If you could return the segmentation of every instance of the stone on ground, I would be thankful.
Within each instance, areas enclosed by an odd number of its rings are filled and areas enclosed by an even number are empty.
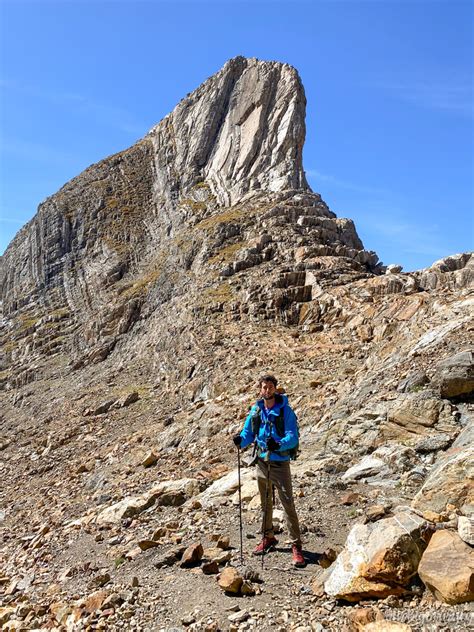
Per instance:
[[[203,548],[202,543],[198,542],[190,545],[186,549],[183,554],[180,565],[182,567],[188,567],[193,566],[200,562],[203,556]]]
[[[151,451],[146,454],[142,461],[142,466],[146,468],[150,467],[156,464],[158,460],[158,456],[153,452]]]
[[[461,539],[455,531],[442,530],[435,533],[422,557],[418,570],[419,576],[423,582],[438,599],[450,604],[455,604],[474,600],[474,550]]]
[[[385,597],[389,595],[401,595],[412,577],[416,574],[421,555],[426,546],[423,536],[423,530],[428,524],[421,518],[407,508],[398,512],[392,517],[386,518],[374,523],[356,524],[348,535],[344,549],[330,569],[328,578],[324,584],[325,592],[331,596],[353,601],[368,597]]]
[[[235,594],[239,594],[241,588],[244,581],[238,570],[233,567],[226,567],[221,573],[218,580],[218,584],[221,589],[225,592]]]

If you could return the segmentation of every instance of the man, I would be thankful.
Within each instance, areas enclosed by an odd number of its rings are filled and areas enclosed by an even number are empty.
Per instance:
[[[241,432],[233,437],[234,444],[239,448],[244,448],[255,441],[258,449],[257,472],[257,479],[263,515],[262,524],[262,539],[254,551],[254,555],[262,555],[274,549],[278,541],[274,536],[273,525],[273,485],[277,488],[280,500],[282,504],[291,541],[293,565],[297,567],[304,567],[306,563],[302,553],[300,529],[293,498],[290,465],[290,452],[298,443],[298,433],[296,415],[289,405],[287,397],[276,392],[277,380],[273,375],[263,375],[259,381],[259,385],[261,398],[252,407]]]

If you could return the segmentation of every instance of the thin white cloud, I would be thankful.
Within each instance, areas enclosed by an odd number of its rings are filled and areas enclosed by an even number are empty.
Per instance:
[[[313,178],[319,182],[325,182],[335,187],[362,193],[374,195],[385,195],[389,193],[389,191],[382,188],[356,184],[345,180],[342,180],[335,176],[321,173],[318,169],[307,169],[305,172],[307,177],[311,179]]]
[[[2,139],[2,153],[19,158],[37,162],[41,162],[63,164],[66,162],[72,162],[77,160],[77,157],[71,152],[64,151],[55,149],[55,148],[30,141],[26,141],[19,139]]]
[[[474,113],[472,98],[472,89],[468,85],[462,86],[450,86],[439,84],[426,84],[411,85],[409,84],[390,84],[383,86],[390,92],[400,99],[420,107],[456,112],[464,114],[473,115]]]
[[[466,73],[454,72],[448,69],[435,68],[429,69],[410,69],[403,78],[395,77],[390,79],[382,78],[374,80],[375,85],[395,98],[412,104],[418,107],[440,110],[471,116],[474,114],[473,94],[474,90],[474,83],[472,73]]]
[[[34,86],[5,79],[0,79],[0,88],[14,92],[33,98],[39,99],[56,105],[60,107],[65,107],[78,113],[86,116],[100,123],[117,129],[130,135],[134,135],[138,136],[143,134],[148,130],[143,126],[138,123],[127,110],[111,104],[94,100],[77,93],[57,91],[50,91]]]
[[[388,244],[402,255],[407,254],[433,257],[437,258],[449,253],[449,246],[441,233],[440,227],[436,224],[419,223],[405,220],[403,212],[398,209],[385,209],[375,212],[364,212],[357,215],[356,224],[361,231],[376,237],[381,240],[381,245]]]

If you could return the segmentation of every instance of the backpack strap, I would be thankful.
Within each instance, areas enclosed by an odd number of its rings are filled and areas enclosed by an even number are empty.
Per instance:
[[[282,438],[285,434],[284,412],[284,407],[283,405],[280,409],[279,414],[275,421],[275,426],[277,433]]]
[[[253,434],[257,437],[259,432],[262,420],[261,417],[261,411],[259,407],[258,409],[252,416],[251,421],[251,425]]]

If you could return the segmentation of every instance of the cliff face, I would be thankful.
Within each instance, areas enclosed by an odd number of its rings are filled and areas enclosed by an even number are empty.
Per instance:
[[[157,194],[164,201],[171,200],[192,188],[198,182],[207,181],[220,206],[233,205],[252,193],[262,190],[268,192],[289,189],[309,190],[302,167],[302,151],[305,135],[305,109],[306,101],[302,84],[295,69],[286,65],[238,57],[227,62],[223,68],[187,97],[160,123],[147,135],[153,143],[157,176],[155,186]]]

